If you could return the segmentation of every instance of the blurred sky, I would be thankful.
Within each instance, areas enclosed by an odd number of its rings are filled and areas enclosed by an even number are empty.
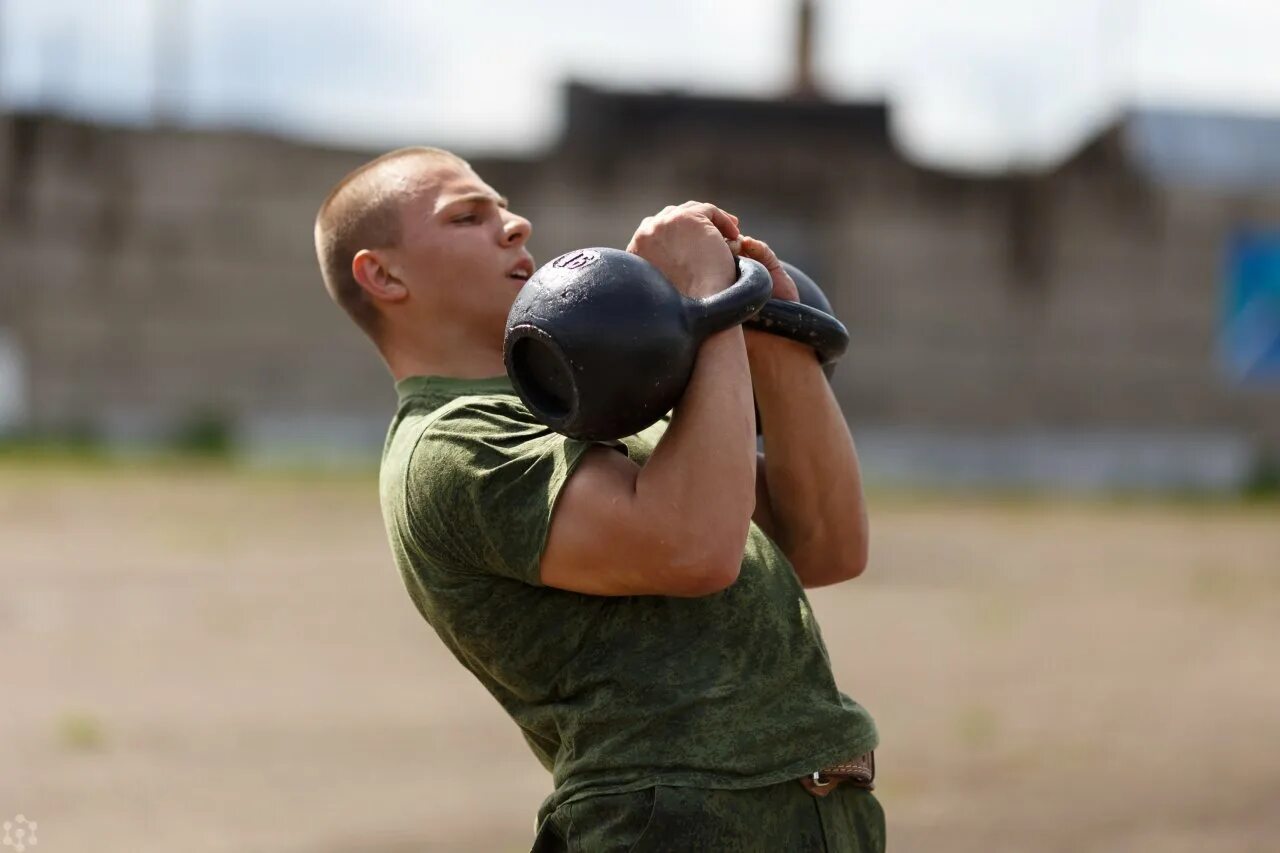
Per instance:
[[[520,0],[0,0],[0,96],[10,105],[38,106],[114,120],[147,120],[152,113],[158,81],[184,123],[252,126],[344,144],[388,147],[407,142],[442,144],[473,152],[529,152],[549,143],[559,130],[561,83],[571,77],[617,87],[767,95],[785,91],[792,69],[795,0]],[[817,67],[826,90],[836,98],[890,98],[895,106],[895,133],[911,155],[940,165],[979,169],[1042,164],[1063,157],[1119,109],[1140,103],[1280,114],[1280,3],[1276,0],[965,0],[820,0]],[[180,63],[157,75],[156,23],[165,20],[182,35]]]

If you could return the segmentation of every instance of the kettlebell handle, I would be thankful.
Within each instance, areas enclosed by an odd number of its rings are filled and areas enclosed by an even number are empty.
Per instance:
[[[820,364],[824,366],[834,365],[846,353],[850,340],[848,329],[837,318],[817,308],[794,301],[775,299],[770,299],[761,310],[746,321],[745,326],[807,344],[813,348]]]
[[[735,261],[739,275],[736,281],[723,290],[708,297],[696,299],[685,299],[690,329],[697,339],[702,340],[710,335],[742,323],[759,312],[770,298],[773,286],[771,277],[764,265],[750,258],[737,257]]]

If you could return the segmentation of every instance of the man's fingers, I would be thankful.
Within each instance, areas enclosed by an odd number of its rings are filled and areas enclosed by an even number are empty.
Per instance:
[[[736,240],[740,235],[738,226],[739,218],[709,203],[695,200],[689,200],[677,206],[668,206],[658,213],[657,218],[665,218],[683,212],[691,213],[706,217],[727,240]]]
[[[740,235],[736,219],[726,212],[711,204],[696,202],[687,202],[683,207],[687,210],[707,217],[722,235],[727,239],[732,240],[737,239]]]
[[[627,251],[633,253],[637,253],[639,241],[644,239],[652,234],[654,223],[654,217],[647,217],[642,220],[627,247]]]
[[[741,241],[741,254],[762,263],[767,268],[771,270],[781,267],[781,263],[771,248],[764,242],[751,237],[743,237]]]
[[[784,268],[774,252],[766,243],[751,237],[742,237],[742,255],[753,259],[763,264],[768,270],[774,283],[773,297],[794,301],[799,301],[799,294],[794,281]]]
[[[669,221],[684,217],[703,220],[705,225],[719,234],[730,246],[730,251],[736,254],[741,236],[738,226],[738,218],[709,203],[692,200],[677,206],[667,206],[655,215],[644,219],[634,234],[628,246],[628,251],[638,252],[643,244],[658,230],[662,222]]]
[[[707,206],[710,204],[694,200],[690,200],[679,206],[682,208],[701,207]],[[739,222],[739,217],[726,211],[723,211],[728,218],[732,220],[736,226]]]

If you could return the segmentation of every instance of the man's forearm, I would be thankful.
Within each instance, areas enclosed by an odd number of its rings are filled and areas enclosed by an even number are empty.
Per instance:
[[[820,586],[855,577],[865,568],[868,548],[868,522],[855,446],[837,401],[810,347],[757,332],[748,335],[751,374],[765,442],[765,476],[775,537],[806,586]]]
[[[636,480],[637,499],[648,504],[656,515],[669,521],[667,529],[683,534],[699,547],[708,546],[722,559],[731,562],[735,568],[740,559],[755,499],[755,436],[750,373],[740,326],[707,337],[700,349],[693,374],[668,428]]]

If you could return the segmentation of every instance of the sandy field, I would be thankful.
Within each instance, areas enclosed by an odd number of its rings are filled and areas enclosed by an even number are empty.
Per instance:
[[[321,853],[528,850],[534,814],[551,782],[499,708],[452,658],[413,609],[391,565],[370,474],[310,476],[245,472],[215,466],[38,464],[0,461],[0,819],[37,821],[37,852]],[[811,594],[843,688],[875,713],[882,731],[879,786],[894,851],[1280,851],[1280,505],[972,500],[872,495],[873,558],[863,579]]]

